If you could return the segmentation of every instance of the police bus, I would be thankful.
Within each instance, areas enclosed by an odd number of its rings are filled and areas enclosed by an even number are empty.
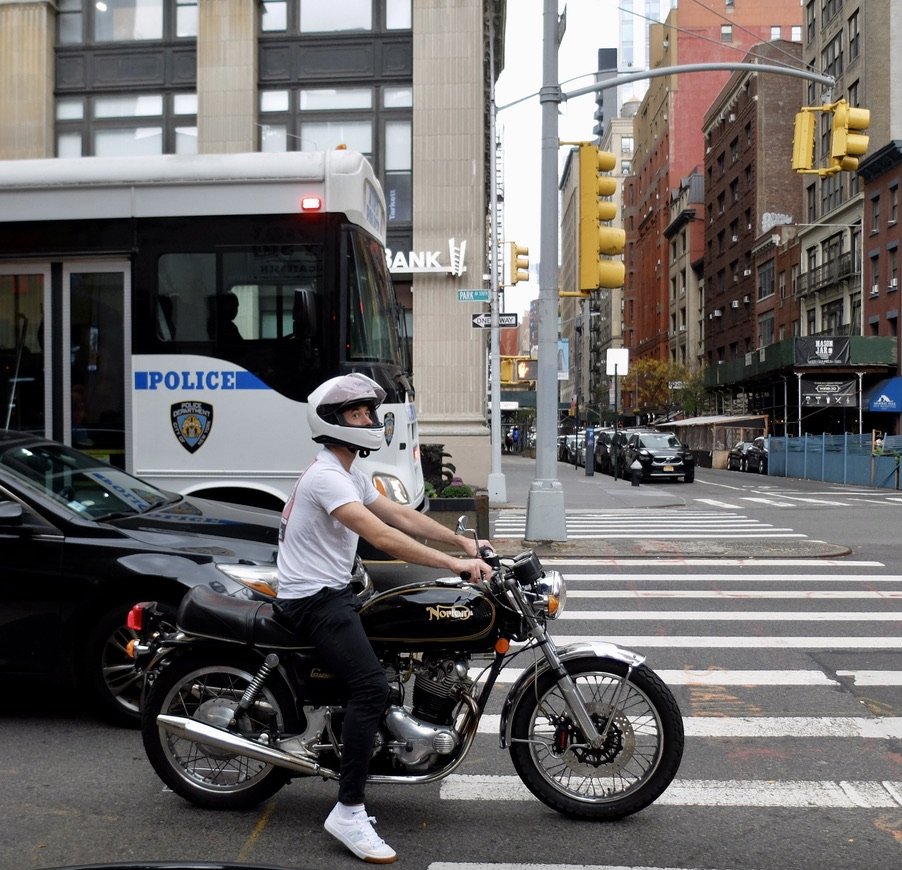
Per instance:
[[[168,490],[280,509],[296,477],[319,449],[310,440],[305,404],[309,392],[326,378],[353,370],[370,375],[385,389],[385,446],[362,461],[381,493],[417,508],[425,497],[404,321],[395,297],[385,259],[386,212],[381,188],[368,161],[357,152],[338,151],[2,161],[0,172],[0,427],[36,431],[106,459]]]

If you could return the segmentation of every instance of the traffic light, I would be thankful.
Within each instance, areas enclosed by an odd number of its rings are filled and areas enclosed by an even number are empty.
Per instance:
[[[869,127],[870,111],[864,108],[852,107],[843,98],[832,105],[833,114],[830,155],[830,168],[834,171],[856,171],[859,164],[859,157],[866,153],[870,137],[861,133]]]
[[[617,193],[617,179],[605,174],[616,167],[616,155],[602,151],[590,143],[580,143],[579,148],[579,251],[578,288],[583,294],[603,288],[616,288],[623,285],[625,278],[625,268],[622,261],[609,258],[623,253],[625,246],[625,231],[619,228],[599,225],[616,219],[617,213],[617,203],[601,197],[610,197]]]
[[[519,246],[514,242],[510,242],[510,284],[514,285],[521,281],[529,281],[529,264],[528,257],[529,251],[528,247],[523,246]]]
[[[814,149],[816,129],[816,109],[804,108],[795,117],[795,123],[793,144],[792,167],[795,171],[812,171],[814,160]]]

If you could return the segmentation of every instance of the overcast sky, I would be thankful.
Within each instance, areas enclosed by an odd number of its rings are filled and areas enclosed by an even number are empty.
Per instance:
[[[531,299],[537,298],[539,290],[536,268],[539,259],[540,231],[541,109],[537,95],[520,104],[499,111],[497,123],[503,145],[504,211],[502,238],[530,248],[531,281],[505,290],[505,310],[518,313],[527,310]],[[618,14],[618,0],[570,0],[566,5],[566,32],[558,54],[559,81],[566,92],[592,83],[591,74],[597,70],[597,49],[616,46]],[[540,90],[543,76],[543,48],[542,41],[544,0],[508,0],[504,68],[496,87],[496,104],[500,107]],[[561,103],[558,127],[559,139],[569,141],[589,140],[593,138],[595,103],[594,93]],[[567,153],[562,147],[558,155]],[[507,258],[507,248],[501,252]]]

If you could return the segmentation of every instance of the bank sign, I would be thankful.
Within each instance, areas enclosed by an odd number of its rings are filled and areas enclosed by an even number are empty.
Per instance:
[[[453,238],[448,240],[448,251],[446,256],[442,251],[405,252],[386,250],[386,259],[389,270],[392,274],[401,273],[423,274],[432,273],[447,274],[459,277],[467,271],[465,263],[466,248],[467,242],[463,241],[458,245]]]

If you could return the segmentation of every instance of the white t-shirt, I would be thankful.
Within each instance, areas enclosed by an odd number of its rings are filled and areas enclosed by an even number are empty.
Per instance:
[[[332,517],[330,513],[342,505],[357,501],[367,505],[378,499],[378,493],[368,476],[362,471],[352,466],[350,472],[346,471],[331,450],[324,448],[297,481],[291,496],[283,509],[280,528],[277,561],[279,598],[294,599],[307,597],[326,587],[341,589],[349,583],[359,536]]]

